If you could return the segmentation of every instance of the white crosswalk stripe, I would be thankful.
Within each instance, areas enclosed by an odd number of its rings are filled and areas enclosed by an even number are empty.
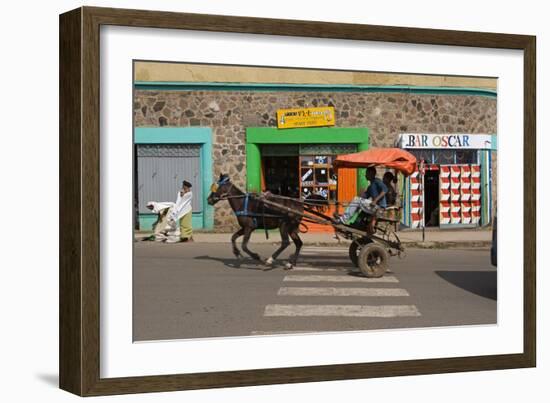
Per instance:
[[[319,252],[328,251],[333,252],[331,251],[342,252],[348,253],[348,248],[330,247],[320,247],[308,246],[310,247],[305,247],[301,250],[304,251],[314,251]]]
[[[309,272],[313,271],[314,272],[340,272],[349,270],[346,268],[339,269],[333,268],[321,268],[313,267],[299,266],[301,267],[296,267],[292,269],[293,272],[300,271],[304,271]]]
[[[320,255],[318,256],[324,255],[322,256],[329,255],[347,255],[349,251],[345,250],[325,250],[321,251],[313,250],[301,250],[299,255]]]
[[[311,256],[319,256],[330,255],[347,256],[349,252],[348,251],[348,250],[335,249],[333,250],[327,249],[325,250],[302,250],[300,251],[300,255]]]
[[[409,293],[405,289],[387,288],[349,288],[327,287],[281,287],[278,292],[278,295],[285,296],[337,296],[342,297],[349,296],[372,297],[398,297],[409,296]]]
[[[290,316],[288,317],[298,316],[302,317],[309,316],[318,316],[361,317],[382,318],[409,317],[421,316],[415,305],[384,305],[380,306],[362,305],[292,305],[275,304],[266,306],[264,316]]]
[[[288,282],[347,282],[370,283],[397,283],[399,282],[396,277],[392,276],[385,276],[378,278],[369,278],[357,276],[343,275],[288,275],[284,277],[283,281]]]

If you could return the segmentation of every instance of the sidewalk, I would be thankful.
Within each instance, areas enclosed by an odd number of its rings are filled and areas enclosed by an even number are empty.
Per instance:
[[[429,248],[472,247],[478,247],[488,248],[491,244],[492,235],[491,230],[477,229],[472,230],[466,229],[460,230],[430,230],[425,232],[425,238],[422,242],[422,231],[414,231],[408,230],[396,232],[403,244],[408,247]],[[307,233],[299,235],[306,246],[324,246],[347,247],[349,241],[342,238],[339,240],[334,237],[334,233]],[[194,242],[207,243],[230,243],[232,233],[194,232],[193,236]],[[250,242],[254,244],[263,243],[280,243],[281,240],[278,232],[269,232],[269,237],[267,240],[264,232],[257,229],[252,235]],[[148,235],[147,233],[140,233],[135,237],[139,239]],[[238,242],[242,241],[241,237]]]

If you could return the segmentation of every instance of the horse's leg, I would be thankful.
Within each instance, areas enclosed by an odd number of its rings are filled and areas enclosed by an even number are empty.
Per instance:
[[[244,230],[244,236],[242,246],[242,250],[255,260],[261,260],[260,256],[256,253],[255,253],[248,249],[248,243],[251,235],[254,229],[251,227],[246,227],[242,230]]]
[[[292,269],[295,265],[296,265],[300,250],[301,250],[303,243],[299,236],[299,223],[294,227],[293,227],[289,233],[289,234],[293,241],[296,247],[295,253],[290,257],[289,262],[285,265],[285,269],[288,270]]]
[[[237,258],[241,258],[243,256],[242,255],[236,244],[236,240],[241,236],[243,235],[244,231],[245,230],[241,227],[239,230],[232,235],[231,240],[233,249],[233,253]]]
[[[286,222],[281,222],[280,229],[280,231],[282,242],[279,248],[273,253],[271,257],[266,260],[266,265],[272,265],[274,261],[290,244],[288,228],[288,226]]]

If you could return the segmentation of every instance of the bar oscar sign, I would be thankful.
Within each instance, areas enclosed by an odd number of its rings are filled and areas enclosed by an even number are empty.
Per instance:
[[[277,110],[277,128],[293,128],[308,127],[331,126],[335,126],[335,116],[334,107],[318,107],[314,108],[288,109],[281,109]]]
[[[400,148],[411,149],[487,149],[496,150],[497,142],[496,136],[488,134],[420,134],[416,133],[412,134],[405,133],[400,135],[398,143]]]

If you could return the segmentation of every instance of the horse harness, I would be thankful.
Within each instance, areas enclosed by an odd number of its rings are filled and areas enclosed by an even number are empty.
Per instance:
[[[258,228],[258,218],[262,218],[262,224],[266,233],[266,238],[268,238],[267,228],[265,224],[265,218],[274,218],[281,219],[284,217],[281,215],[271,214],[265,212],[266,207],[264,203],[261,203],[262,208],[262,212],[260,213],[249,211],[249,203],[250,199],[255,197],[248,192],[241,196],[244,197],[244,201],[242,210],[235,211],[235,215],[238,217],[250,217],[253,221],[254,227]]]
[[[232,182],[230,188],[225,192],[219,196],[221,200],[227,200],[231,198],[244,198],[243,209],[235,212],[236,217],[249,217],[253,219],[254,227],[258,228],[258,218],[262,218],[262,224],[265,230],[267,240],[268,238],[268,231],[265,225],[265,218],[274,218],[281,219],[285,216],[275,214],[265,213],[265,204],[260,202],[262,206],[262,213],[257,213],[249,210],[249,202],[251,198],[254,198],[254,194],[248,192],[242,195],[229,195],[234,186]],[[219,185],[224,184],[224,182],[220,182]]]

